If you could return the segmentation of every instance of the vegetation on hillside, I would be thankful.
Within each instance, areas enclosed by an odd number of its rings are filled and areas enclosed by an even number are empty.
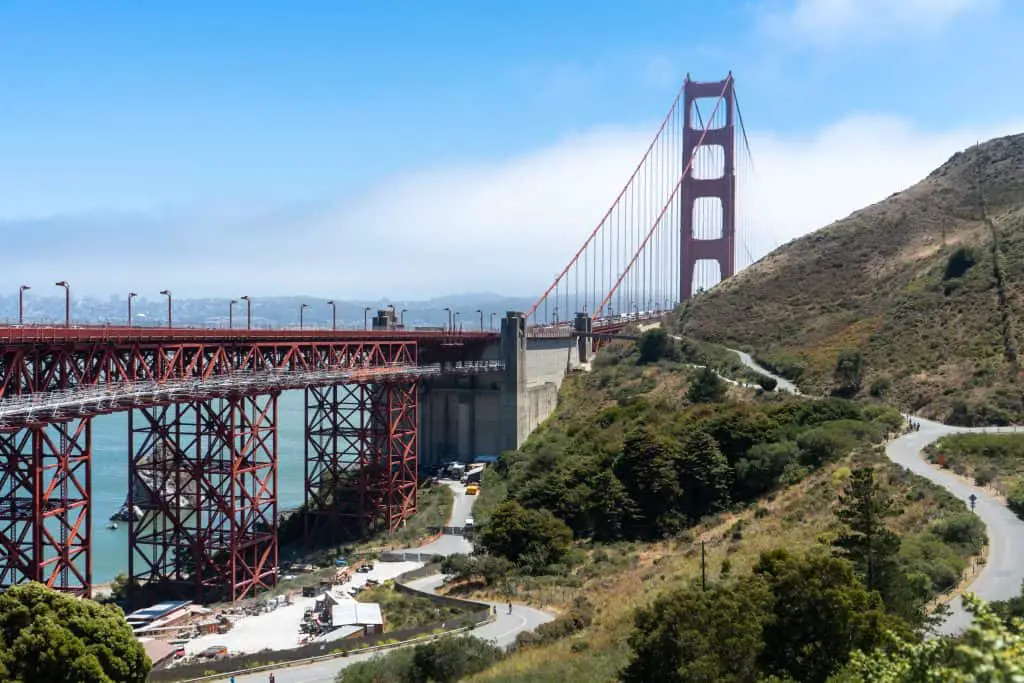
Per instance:
[[[932,462],[963,476],[970,477],[978,486],[992,486],[1005,497],[1009,508],[1019,516],[1024,517],[1024,434],[1001,434],[969,433],[947,436],[929,445],[925,450],[927,458]]]
[[[151,663],[118,607],[101,605],[89,600],[82,600],[48,589],[38,582],[8,588],[0,596],[0,680],[11,681],[58,683],[143,683],[150,671]]]
[[[595,372],[568,379],[555,412],[518,452],[506,453],[499,460],[483,490],[491,497],[491,484],[512,502],[486,512],[482,540],[494,524],[504,525],[523,508],[560,519],[576,537],[601,541],[658,539],[676,534],[708,515],[726,510],[803,479],[808,473],[863,445],[880,442],[903,423],[897,411],[834,399],[814,401],[732,388],[735,401],[725,402],[731,390],[710,370],[690,368],[680,360],[679,346],[671,339],[661,349],[662,358],[655,362],[644,354],[646,340],[657,336],[649,332],[636,345],[618,347],[598,356]],[[497,553],[520,561],[523,547],[496,548]]]
[[[393,581],[386,581],[381,585],[361,591],[355,598],[360,602],[379,603],[385,622],[384,626],[386,632],[418,627],[456,617],[464,613],[460,608],[449,605],[439,605],[428,597],[404,592],[397,590]]]
[[[471,636],[446,637],[414,647],[397,649],[367,661],[356,663],[341,670],[335,680],[339,683],[454,683],[485,669],[501,659],[503,653],[499,648],[488,642]]]
[[[831,679],[831,683],[859,683],[863,681],[886,683],[973,682],[990,682],[1015,681],[1024,679],[1024,623],[1017,619],[1008,623],[998,617],[995,604],[986,605],[972,595],[966,595],[963,602],[974,615],[973,622],[959,639],[939,638],[923,642],[908,642],[898,638],[886,648],[867,652],[854,652],[848,665]]]
[[[749,619],[732,634],[758,652],[770,650],[782,658],[780,643],[764,644],[778,618],[772,606],[789,603],[781,582],[774,589],[757,566],[778,565],[785,576],[822,569],[837,583],[822,587],[822,599],[841,595],[864,608],[864,648],[891,631],[910,639],[926,624],[926,605],[937,595],[954,589],[985,542],[984,526],[948,493],[888,462],[880,442],[903,424],[895,410],[833,398],[819,401],[730,386],[711,403],[692,387],[708,382],[706,375],[681,361],[678,346],[667,344],[656,362],[634,345],[618,344],[601,352],[592,373],[566,379],[555,414],[517,452],[506,454],[486,475],[477,515],[481,538],[498,529],[482,554],[449,558],[444,569],[455,577],[449,589],[552,605],[564,611],[540,637],[523,636],[515,653],[471,679],[482,681],[615,681],[635,657],[627,639],[639,614],[663,604],[707,602],[709,615],[715,615],[713,592],[735,595],[758,583],[761,587],[736,598]],[[729,620],[691,615],[675,632],[714,633]],[[847,661],[851,646],[825,657],[830,673]],[[802,666],[789,659],[768,667],[751,658],[760,673]],[[805,605],[809,617],[832,609],[810,597]],[[728,680],[728,669],[705,669],[715,676],[681,680]],[[740,665],[725,647],[719,660]],[[772,559],[781,547],[789,559]],[[547,563],[534,559],[554,550]],[[700,545],[706,546],[702,572]]]
[[[674,328],[687,335],[748,350],[763,364],[796,381],[810,393],[830,392],[889,398],[916,414],[965,425],[1004,424],[1024,417],[1024,398],[1016,386],[1024,273],[1024,134],[993,140],[956,155],[920,183],[814,233],[791,242],[682,308]]]

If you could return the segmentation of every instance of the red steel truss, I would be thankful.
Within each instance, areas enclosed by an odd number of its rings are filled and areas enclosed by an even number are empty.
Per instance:
[[[307,540],[353,535],[381,529],[395,531],[417,508],[417,428],[418,386],[414,378],[403,381],[385,381],[374,384],[358,383],[306,389],[306,438],[305,499]]]
[[[35,393],[49,392],[102,384],[109,385],[137,381],[165,382],[186,379],[204,379],[240,372],[321,370],[325,369],[363,371],[387,368],[415,367],[417,363],[417,343],[414,339],[398,341],[303,341],[294,334],[265,342],[254,332],[250,341],[196,338],[196,332],[187,330],[140,331],[132,335],[96,334],[94,339],[82,333],[79,338],[41,335],[38,339],[28,333],[37,331],[29,328],[22,330],[0,330],[0,398]],[[60,332],[89,332],[72,328],[53,328]]]
[[[38,581],[49,587],[89,597],[91,589],[90,539],[91,517],[90,509],[91,419],[85,418],[49,424],[38,424],[0,433],[0,456],[3,462],[0,481],[0,585],[7,586],[27,581]]]
[[[158,588],[161,595],[178,595],[203,602],[221,598],[239,600],[259,590],[276,586],[278,559],[277,530],[277,394],[263,395],[242,395],[146,408],[129,414],[130,452],[130,504],[143,512],[141,518],[129,521],[129,576],[133,584]]]

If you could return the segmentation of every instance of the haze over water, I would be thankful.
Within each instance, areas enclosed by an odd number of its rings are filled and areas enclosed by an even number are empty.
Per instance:
[[[128,413],[112,414],[93,418],[92,503],[93,517],[92,542],[93,584],[111,581],[118,573],[128,571],[128,524],[119,522],[116,530],[108,529],[109,517],[120,509],[126,498],[128,487]],[[278,497],[280,510],[297,506],[303,502],[304,452],[304,395],[302,391],[288,391],[280,395],[278,407]]]

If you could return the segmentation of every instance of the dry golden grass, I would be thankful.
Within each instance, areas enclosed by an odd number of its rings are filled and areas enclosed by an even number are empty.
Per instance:
[[[807,366],[799,384],[810,393],[829,391],[836,359],[843,350],[858,349],[866,359],[865,393],[876,380],[889,380],[893,399],[925,416],[947,420],[960,401],[985,420],[1024,419],[1024,408],[1014,363],[1008,362],[1007,348],[1019,342],[1020,330],[1012,329],[1009,342],[1002,332],[1004,314],[1017,321],[1024,310],[1024,165],[1024,134],[995,140],[955,156],[919,184],[818,231],[791,242],[682,309],[678,330],[690,336],[747,349],[768,361],[798,358]],[[950,280],[944,276],[950,257],[961,247],[973,249],[978,260],[964,276]],[[994,272],[996,256],[1003,268],[1008,307],[1000,305]],[[978,175],[998,243],[981,213]]]
[[[626,640],[632,627],[634,611],[666,591],[700,579],[700,541],[704,541],[707,579],[710,583],[721,578],[723,561],[727,560],[732,574],[748,572],[762,552],[781,547],[797,553],[827,541],[837,529],[833,510],[838,496],[849,475],[851,466],[873,462],[897,494],[913,486],[921,486],[921,480],[903,480],[907,475],[886,460],[879,447],[823,468],[801,482],[742,512],[718,516],[693,530],[693,540],[619,546],[618,551],[629,555],[629,566],[617,573],[594,577],[573,590],[517,588],[514,600],[558,611],[565,608],[576,594],[585,595],[597,608],[593,625],[581,634],[549,645],[521,650],[487,671],[472,677],[470,681],[509,682],[597,683],[616,680],[616,673],[628,662],[629,650]],[[926,486],[926,497],[906,504],[901,516],[892,521],[891,528],[902,535],[922,530],[939,515],[945,493]]]

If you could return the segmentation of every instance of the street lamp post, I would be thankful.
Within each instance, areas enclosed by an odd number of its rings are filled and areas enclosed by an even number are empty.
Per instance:
[[[364,308],[364,330],[368,329],[368,313],[369,313],[371,309],[372,308],[368,306]]]
[[[479,309],[476,311],[479,315],[480,323],[480,327],[481,333],[484,329],[484,315],[483,310]]]
[[[129,292],[127,304],[128,304],[128,322],[127,320],[128,327],[133,327],[133,299],[137,297],[137,293],[133,292]]]
[[[404,316],[407,311],[408,310],[403,308],[400,312],[399,321],[400,326],[404,329]]]
[[[454,320],[452,328],[452,331],[454,334],[456,326],[459,323],[458,319],[461,313],[457,311],[454,314]]]
[[[452,311],[450,307],[445,307],[443,310],[447,312],[448,320],[448,332],[451,333],[452,331]]]
[[[246,301],[247,309],[247,329],[251,330],[252,324],[252,303],[251,299],[248,295],[240,296],[240,300]]]
[[[494,328],[494,318],[496,314],[495,312],[491,312],[490,317],[490,328],[493,332]]]
[[[60,281],[54,284],[59,287],[63,287],[65,290],[65,327],[70,327],[70,287],[68,281]]]
[[[23,325],[24,321],[24,292],[32,287],[28,285],[21,285],[19,289],[18,312],[18,322],[19,326]]]
[[[302,330],[304,326],[304,311],[309,305],[303,302],[300,306],[299,319],[299,329]]]
[[[238,303],[238,300],[232,298],[229,302],[229,329],[233,329],[233,309],[234,305]]]
[[[160,295],[165,295],[167,298],[167,324],[169,328],[173,327],[173,305],[172,294],[170,290],[165,289],[160,291]]]
[[[336,312],[337,310],[336,303],[334,300],[330,300],[326,303],[332,307],[332,330],[336,330]]]

